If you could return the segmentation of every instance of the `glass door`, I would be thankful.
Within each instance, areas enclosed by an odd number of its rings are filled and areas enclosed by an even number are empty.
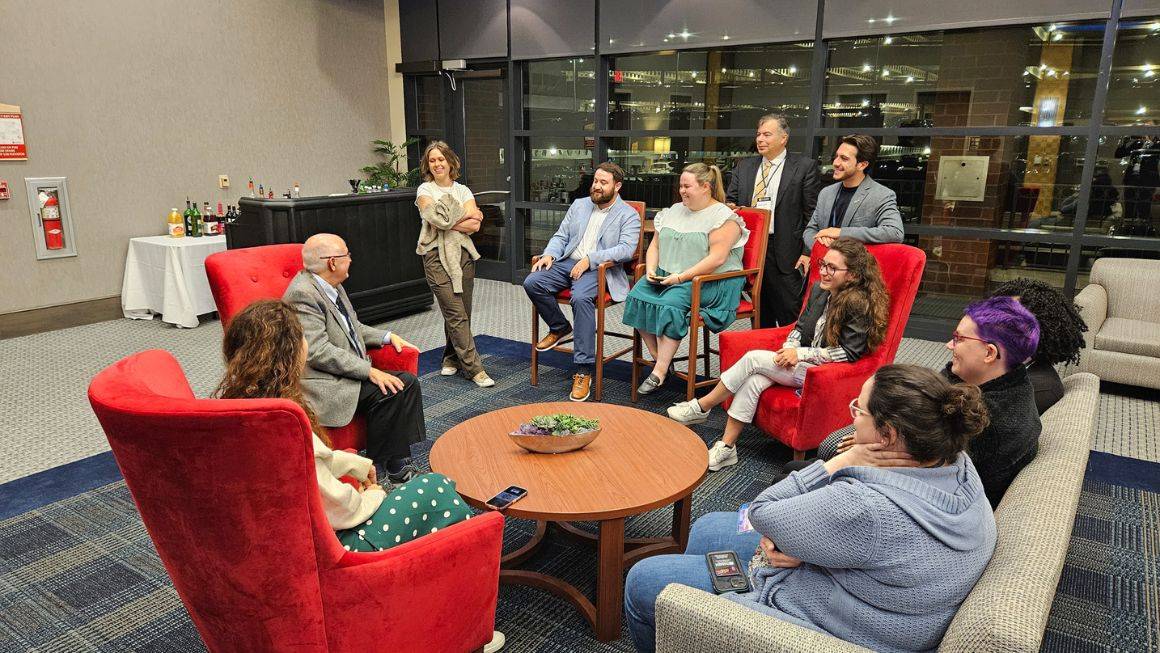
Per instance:
[[[499,65],[454,73],[452,103],[461,132],[453,127],[449,130],[456,138],[449,144],[460,154],[463,167],[460,180],[472,190],[484,217],[481,230],[472,237],[482,257],[477,263],[477,275],[482,278],[506,281],[512,281],[511,249],[513,243],[510,216],[510,181],[507,162],[508,132],[507,99],[508,95],[506,70]]]

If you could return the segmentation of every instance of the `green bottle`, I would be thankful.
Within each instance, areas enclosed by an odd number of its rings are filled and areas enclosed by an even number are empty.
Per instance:
[[[192,230],[189,234],[194,237],[200,237],[203,235],[202,230],[202,217],[200,211],[198,210],[196,202],[193,202],[191,209],[191,224]]]
[[[187,207],[183,214],[184,229],[187,236],[192,236],[193,223],[192,222],[193,211],[191,207],[191,202],[187,197]]]

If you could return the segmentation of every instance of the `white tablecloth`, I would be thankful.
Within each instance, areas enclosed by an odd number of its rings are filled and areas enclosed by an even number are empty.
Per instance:
[[[173,238],[166,236],[156,236],[132,238],[129,243],[121,297],[124,317],[134,319],[152,319],[153,314],[160,314],[163,321],[187,328],[198,327],[198,315],[212,312],[216,309],[204,268],[205,258],[209,255],[226,249],[225,235],[218,236]]]

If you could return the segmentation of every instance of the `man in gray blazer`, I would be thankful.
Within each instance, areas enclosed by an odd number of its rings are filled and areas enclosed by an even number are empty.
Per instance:
[[[870,136],[858,134],[841,137],[833,159],[833,179],[839,182],[821,189],[813,216],[803,232],[803,240],[808,252],[816,240],[827,246],[840,236],[849,237],[868,244],[902,242],[904,233],[902,219],[897,207],[896,195],[894,191],[874,181],[865,172],[875,161],[878,149],[877,142]]]
[[[422,441],[426,435],[421,392],[417,378],[408,372],[386,372],[372,367],[367,351],[369,347],[392,346],[398,351],[411,345],[398,334],[369,327],[360,322],[341,283],[350,275],[351,255],[344,241],[336,235],[323,233],[309,237],[303,248],[304,270],[294,277],[282,298],[298,312],[308,346],[306,369],[302,381],[305,398],[322,426],[335,427],[347,425],[357,412],[365,415],[367,422],[367,454],[393,483],[402,483],[417,475],[419,471],[410,464],[410,444]]]
[[[592,370],[595,360],[597,268],[604,262],[624,263],[634,258],[640,236],[640,216],[618,196],[624,177],[623,170],[615,163],[607,162],[596,167],[589,197],[574,200],[562,223],[524,281],[524,288],[549,328],[549,334],[534,346],[540,351],[548,351],[570,334],[574,334],[574,362],[576,366],[570,400],[586,401],[590,393]],[[607,291],[614,301],[624,301],[630,288],[623,265],[614,265],[606,270]],[[571,303],[575,329],[568,322],[554,296],[564,289],[571,289]]]

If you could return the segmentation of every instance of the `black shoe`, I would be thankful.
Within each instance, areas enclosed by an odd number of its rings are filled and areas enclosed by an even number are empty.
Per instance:
[[[405,483],[420,475],[420,471],[410,463],[406,463],[399,471],[392,473],[388,471],[387,476],[391,483],[396,484]]]

